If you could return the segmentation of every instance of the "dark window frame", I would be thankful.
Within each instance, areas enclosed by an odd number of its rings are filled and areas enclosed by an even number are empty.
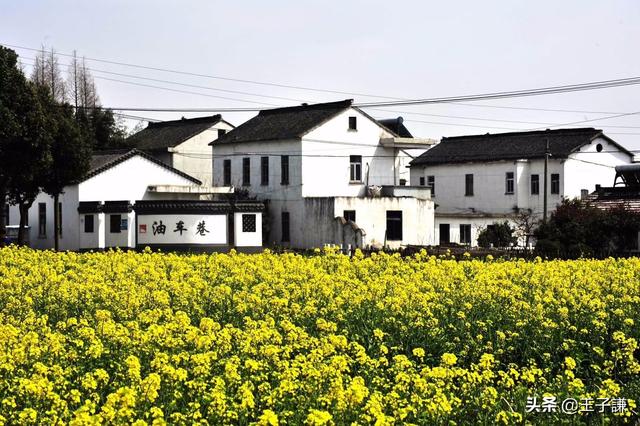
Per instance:
[[[250,186],[251,184],[251,172],[250,167],[251,169],[251,164],[250,157],[244,157],[242,160],[242,186]]]
[[[120,214],[109,214],[109,233],[112,234],[117,234],[122,233],[121,225],[122,221],[122,215]],[[113,226],[116,224],[116,217],[117,219],[117,226]]]
[[[281,185],[289,185],[290,181],[290,177],[289,174],[290,170],[289,163],[289,156],[287,155],[281,155],[280,160],[281,158]]]
[[[242,214],[242,232],[247,233],[253,233],[257,232],[257,215],[255,214]]]
[[[84,233],[94,233],[95,231],[95,215],[93,214],[85,214],[84,217]]]
[[[357,117],[355,116],[349,116],[348,121],[348,130],[351,131],[357,131]]]
[[[422,176],[420,177],[419,178],[419,185],[421,186],[425,186],[425,178],[426,177]]]
[[[227,130],[225,129],[217,129],[217,138],[221,138],[220,137],[225,135],[227,132]]]
[[[261,186],[265,186],[269,185],[269,158],[268,156],[264,156],[262,157],[261,158]]]
[[[474,194],[474,175],[472,174],[465,174],[465,196],[473,196]]]
[[[351,221],[355,223],[356,221],[356,210],[344,210],[343,213],[343,218],[347,221]]]
[[[508,195],[513,195],[515,192],[515,173],[513,172],[506,172],[505,175],[505,194]]]
[[[284,242],[290,242],[290,213],[286,211],[282,211],[284,212],[281,212],[281,226],[282,230],[281,241]]]
[[[471,244],[471,224],[460,224],[459,227],[460,235],[460,239],[459,237],[460,244],[464,244],[469,245]]]
[[[223,161],[223,185],[226,186],[231,186],[231,161],[230,159],[226,159],[224,160]]]
[[[531,195],[539,195],[540,193],[540,175],[538,174],[531,174],[530,179],[530,191]]]
[[[403,216],[401,210],[386,210],[386,241],[402,241],[403,237]]]
[[[38,203],[38,236],[41,238],[46,238],[47,229],[46,203]]]
[[[431,196],[434,196],[435,194],[435,175],[428,175],[427,178],[427,186],[430,187],[431,191]]]
[[[350,155],[349,159],[350,163],[349,171],[350,171],[349,181],[352,183],[362,183],[362,155]]]
[[[560,192],[560,174],[556,173],[552,173],[551,175],[550,182],[550,193],[553,194],[559,194]]]

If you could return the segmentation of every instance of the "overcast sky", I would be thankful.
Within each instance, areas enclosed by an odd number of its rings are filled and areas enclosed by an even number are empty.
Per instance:
[[[88,57],[215,76],[399,98],[427,98],[521,89],[640,76],[640,1],[618,1],[406,1],[150,1],[115,0],[107,1],[28,1],[0,0],[0,44],[54,48],[60,53],[77,52]],[[530,129],[603,117],[613,114],[640,111],[640,85],[577,93],[480,102],[463,105],[436,105],[385,108],[394,112],[366,110],[375,117],[403,116],[406,124],[415,136],[438,138],[455,135]],[[182,75],[90,61],[103,105],[110,107],[236,107],[297,104],[302,101],[315,102],[353,98],[357,101],[375,101],[381,98],[319,92]],[[608,135],[631,149],[640,149],[640,114],[582,124],[604,129]],[[171,119],[199,115],[186,113],[130,112],[136,115],[158,119]],[[195,88],[107,74],[101,70],[211,88]],[[189,94],[104,80],[108,78],[193,92]],[[253,113],[223,113],[236,126],[251,117]],[[590,111],[575,113],[499,108],[495,106]],[[31,51],[15,49],[24,58],[34,57]],[[210,89],[234,90],[248,94],[229,93]]]

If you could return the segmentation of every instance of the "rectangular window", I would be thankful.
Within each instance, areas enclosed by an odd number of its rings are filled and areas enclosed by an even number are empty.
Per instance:
[[[402,217],[402,211],[387,211],[386,214],[387,227],[386,236],[387,241],[398,241],[402,240],[403,236]]]
[[[5,206],[5,226],[9,226],[10,224],[10,207],[8,203]]]
[[[39,237],[46,237],[46,224],[47,220],[46,215],[46,203],[39,203],[38,206],[38,223]]]
[[[242,214],[242,232],[256,232],[256,215],[254,214]]]
[[[450,224],[441,224],[443,223],[439,224],[439,243],[440,245],[449,244],[450,242]]]
[[[560,192],[560,181],[559,174],[551,174],[551,185],[550,190],[551,188],[551,194],[559,194]]]
[[[110,233],[121,233],[121,215],[117,214],[111,214],[110,217]]]
[[[354,210],[344,210],[343,212],[343,216],[346,221],[356,222],[356,211]]]
[[[265,186],[269,184],[269,157],[261,157],[261,185]]]
[[[290,217],[289,212],[282,212],[281,215],[282,240],[282,242],[290,242]]]
[[[250,158],[244,157],[242,163],[242,185],[245,186],[250,186]]]
[[[514,194],[514,172],[506,172],[505,177],[505,194]]]
[[[419,179],[419,185],[421,186],[425,186],[425,177],[421,176]]]
[[[362,182],[362,156],[358,155],[350,155],[350,182]]]
[[[226,186],[231,186],[231,159],[227,159],[223,161],[223,185]]]
[[[460,224],[459,229],[460,227],[460,243],[463,244],[467,244],[467,245],[471,244],[471,225],[469,224]]]
[[[93,233],[94,231],[94,215],[93,215],[88,214],[84,216],[84,232],[87,233]]]
[[[350,116],[349,119],[349,130],[357,130],[357,117],[353,116]]]
[[[473,187],[474,175],[472,174],[466,174],[465,177],[465,196],[473,196],[474,194]]]
[[[227,133],[227,130],[225,129],[218,129],[217,131],[218,135],[218,139],[219,138]]]
[[[530,183],[531,187],[531,195],[538,195],[540,191],[540,187],[539,174],[532,174],[530,178],[531,179]]]
[[[58,225],[57,223],[58,234],[61,238],[62,236],[62,226],[63,222],[62,217],[62,202],[59,202],[58,205]]]
[[[435,194],[435,176],[431,175],[429,176],[427,176],[427,187],[428,185],[431,189],[431,196],[434,196]]]
[[[289,183],[289,156],[287,155],[282,155],[281,158],[281,184],[284,185],[288,185]]]

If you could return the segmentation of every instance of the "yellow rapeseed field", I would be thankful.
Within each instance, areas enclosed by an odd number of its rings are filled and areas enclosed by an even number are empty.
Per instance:
[[[635,422],[635,400],[640,396],[639,329],[640,295],[640,259],[545,261],[457,260],[433,257],[424,252],[410,258],[382,254],[350,258],[330,251],[311,256],[266,253],[258,254],[179,255],[145,252],[59,253],[9,247],[0,250],[0,424],[259,424],[263,425],[338,424],[450,424]],[[617,413],[584,412],[576,414],[527,412],[527,397],[585,398],[625,398],[628,408]]]

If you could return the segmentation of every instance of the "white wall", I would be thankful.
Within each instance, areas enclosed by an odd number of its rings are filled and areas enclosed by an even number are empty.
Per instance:
[[[218,138],[218,128],[229,131],[234,128],[225,122],[219,122],[210,128],[198,134],[175,147],[170,149],[172,153],[171,158],[171,166],[198,179],[206,186],[211,186],[212,182],[211,157],[211,150],[209,143]]]
[[[140,214],[137,218],[137,244],[140,246],[160,244],[173,245],[226,245],[228,240],[227,218],[227,214],[176,214]],[[153,231],[154,221],[159,225],[161,221],[166,228],[164,233],[157,232],[155,235]],[[186,230],[181,233],[176,231],[179,220],[185,223],[183,225]],[[203,222],[205,231],[198,233],[198,225]]]
[[[105,220],[104,213],[88,213],[79,215],[79,249],[94,249],[100,247],[104,247],[104,232],[105,226],[104,222]],[[84,223],[86,216],[94,216],[94,230],[90,233],[85,232]]]
[[[450,232],[449,239],[450,243],[463,244],[460,240],[460,224],[467,224],[471,225],[471,246],[476,248],[478,234],[489,225],[499,222],[504,222],[506,219],[514,228],[514,224],[512,221],[505,218],[495,217],[460,217],[441,215],[435,215],[434,245],[439,245],[440,241],[440,224],[450,224]]]
[[[262,214],[257,212],[236,212],[234,215],[234,245],[237,247],[258,247],[262,246]],[[256,223],[256,228],[255,232],[243,232],[242,222],[243,220],[243,215],[255,215]]]

